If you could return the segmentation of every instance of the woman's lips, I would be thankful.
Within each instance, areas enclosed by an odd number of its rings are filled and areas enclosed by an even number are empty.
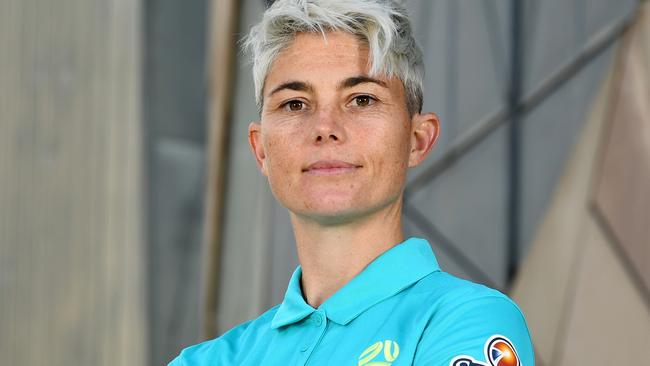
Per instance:
[[[322,160],[314,163],[308,166],[303,172],[310,174],[329,175],[338,174],[342,174],[352,172],[361,167],[357,165],[348,163],[343,161],[333,160]]]

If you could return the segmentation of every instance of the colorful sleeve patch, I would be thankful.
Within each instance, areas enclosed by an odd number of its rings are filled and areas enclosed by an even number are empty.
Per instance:
[[[454,357],[450,363],[450,366],[522,366],[519,357],[513,344],[507,337],[500,335],[494,335],[489,338],[484,347],[484,351],[485,361],[480,361],[465,355]]]

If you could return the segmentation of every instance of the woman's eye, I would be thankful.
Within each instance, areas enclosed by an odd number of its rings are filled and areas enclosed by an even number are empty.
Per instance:
[[[362,95],[360,96],[356,96],[354,99],[357,107],[358,106],[363,107],[371,105],[374,100],[373,98],[367,95]]]
[[[304,104],[302,101],[296,100],[291,100],[285,104],[285,108],[287,108],[291,111],[299,111],[303,109],[304,108]]]

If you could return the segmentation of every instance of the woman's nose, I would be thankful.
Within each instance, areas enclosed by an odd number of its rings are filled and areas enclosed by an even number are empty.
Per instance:
[[[342,115],[334,108],[327,108],[318,112],[315,116],[313,135],[314,142],[319,143],[324,143],[330,140],[334,142],[342,142],[345,138],[345,132],[344,127],[342,124]]]

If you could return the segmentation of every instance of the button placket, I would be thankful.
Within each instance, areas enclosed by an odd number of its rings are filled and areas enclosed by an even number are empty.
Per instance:
[[[321,314],[316,313],[313,320],[315,325],[318,326],[320,326],[322,323],[323,319]]]
[[[323,311],[315,311],[311,316],[310,320],[313,326],[315,326],[318,335],[315,341],[311,346],[306,345],[304,346],[308,348],[308,352],[303,350],[304,366],[308,364],[314,351],[318,346],[324,335],[326,331],[327,327],[327,319]]]

